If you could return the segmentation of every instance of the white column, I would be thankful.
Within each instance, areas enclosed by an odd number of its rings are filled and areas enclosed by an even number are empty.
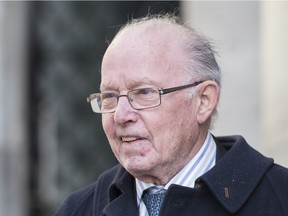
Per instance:
[[[262,133],[264,146],[267,152],[277,160],[275,161],[287,166],[288,166],[288,12],[288,1],[280,1],[276,2],[272,1],[263,1],[261,9],[262,29],[261,34],[262,38],[261,43],[261,51],[262,81],[261,85],[262,99],[261,108],[262,106]]]
[[[25,52],[27,23],[25,13],[25,2],[6,2],[0,2],[0,215],[11,216],[27,216],[27,191],[28,187],[27,180],[27,103],[27,81]]]

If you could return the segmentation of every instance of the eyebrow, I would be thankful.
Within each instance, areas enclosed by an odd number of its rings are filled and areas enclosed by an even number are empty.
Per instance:
[[[132,88],[136,88],[143,85],[149,85],[158,86],[159,84],[159,82],[157,82],[146,77],[140,80],[134,80],[130,81],[128,86],[130,86]]]

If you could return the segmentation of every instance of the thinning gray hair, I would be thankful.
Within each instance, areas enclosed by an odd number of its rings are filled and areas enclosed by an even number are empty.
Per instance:
[[[216,60],[215,55],[217,54],[211,42],[203,35],[197,32],[192,28],[185,23],[183,21],[180,17],[175,15],[176,14],[169,13],[165,14],[148,14],[147,16],[135,19],[131,19],[126,25],[122,26],[118,33],[115,37],[122,31],[127,28],[136,25],[159,22],[177,25],[183,30],[179,33],[184,40],[184,47],[183,48],[188,50],[188,57],[185,63],[185,70],[188,76],[187,78],[189,82],[197,80],[214,80],[221,88],[221,71]]]

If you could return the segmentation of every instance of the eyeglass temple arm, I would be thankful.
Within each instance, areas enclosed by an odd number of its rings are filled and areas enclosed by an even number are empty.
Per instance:
[[[164,89],[159,90],[159,91],[161,95],[173,92],[179,90],[185,89],[187,88],[196,86],[204,82],[205,81],[197,81],[199,82],[195,82],[191,84],[181,86],[175,87]]]

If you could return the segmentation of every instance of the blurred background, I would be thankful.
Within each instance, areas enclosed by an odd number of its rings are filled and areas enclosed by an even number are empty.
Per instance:
[[[223,85],[218,117],[212,130],[215,136],[238,134],[242,134],[251,145],[269,157],[273,157],[277,163],[288,166],[288,113],[288,96],[287,92],[288,72],[288,2],[282,1],[245,1],[241,2],[227,1],[125,1],[89,1],[85,2],[65,1],[0,1],[0,216],[51,216],[55,209],[68,194],[96,180],[100,173],[117,164],[101,127],[101,116],[93,113],[86,99],[89,94],[98,90],[100,82],[100,68],[102,55],[120,26],[133,17],[143,16],[148,13],[167,12],[177,12],[190,25],[212,40],[219,54],[217,58],[223,74]]]

